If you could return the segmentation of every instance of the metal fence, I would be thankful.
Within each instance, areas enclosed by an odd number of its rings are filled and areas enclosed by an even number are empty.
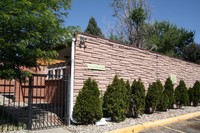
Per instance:
[[[66,113],[67,109],[66,107],[67,89],[68,84],[66,76],[56,75],[50,75],[34,74],[31,78],[27,79],[26,82],[21,83],[17,81],[13,80],[1,80],[0,83],[0,132],[10,131],[24,129],[33,130],[49,128],[61,126],[63,125],[66,117]]]

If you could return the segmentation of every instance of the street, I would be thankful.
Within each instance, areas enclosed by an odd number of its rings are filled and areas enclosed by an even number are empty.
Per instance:
[[[196,118],[189,119],[184,121],[179,122],[170,124],[168,125],[156,127],[144,130],[139,133],[199,133],[200,131],[200,117],[196,117]]]

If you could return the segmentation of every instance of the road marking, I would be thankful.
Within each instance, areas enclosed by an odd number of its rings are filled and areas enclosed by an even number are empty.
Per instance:
[[[160,126],[174,131],[181,133],[187,133],[176,129],[175,129],[165,126]]]

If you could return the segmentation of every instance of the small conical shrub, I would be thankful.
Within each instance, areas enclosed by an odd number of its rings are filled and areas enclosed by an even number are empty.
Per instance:
[[[184,104],[184,106],[188,105],[189,101],[189,98],[187,88],[184,81],[182,80],[180,80],[179,85],[176,87],[175,92],[175,100],[177,108],[181,108]]]
[[[97,121],[101,119],[103,115],[102,108],[102,103],[100,97],[100,93],[98,87],[98,86],[95,80],[91,80],[91,77],[84,82],[84,85],[82,89],[79,93],[77,97],[76,102],[74,107],[73,116],[77,121],[82,123],[83,124],[93,124]]]
[[[188,90],[189,102],[188,106],[189,105],[192,105],[193,103],[193,96],[194,98],[193,93],[193,88],[191,86]]]
[[[128,79],[126,82],[127,96],[127,100],[126,104],[127,108],[126,106],[127,110],[127,117],[130,117],[131,116],[130,112],[131,112],[130,104],[131,92],[131,87]]]
[[[131,87],[131,102],[130,106],[133,114],[133,116],[137,118],[138,116],[143,114],[145,109],[145,88],[140,78],[138,81],[134,80]]]
[[[169,100],[168,96],[164,91],[161,95],[161,99],[162,99],[159,104],[158,106],[158,110],[161,111],[167,111],[167,109],[169,105]]]
[[[192,89],[193,91],[192,90],[193,96],[192,94],[193,98],[192,97],[193,104],[194,106],[198,106],[198,105],[200,102],[200,82],[198,81],[196,81]]]
[[[150,85],[149,86],[148,91],[146,96],[146,100],[144,101],[146,101],[146,105],[145,110],[146,108],[146,113],[154,113],[158,104],[159,104],[160,98],[160,90],[157,83],[155,82],[154,82]]]
[[[112,84],[108,85],[108,86],[103,98],[103,106],[104,116],[110,116],[112,121],[117,122],[123,121],[126,117],[127,111],[127,104],[126,106],[127,98],[127,91],[126,86],[123,80],[118,78],[118,76],[115,76],[113,80]]]
[[[169,98],[169,101],[168,108],[173,108],[174,100],[174,91],[173,84],[170,78],[168,78],[165,83],[164,88],[164,93],[166,93]]]

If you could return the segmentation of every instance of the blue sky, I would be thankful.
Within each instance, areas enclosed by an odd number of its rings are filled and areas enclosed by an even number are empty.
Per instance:
[[[175,24],[179,27],[182,27],[189,30],[195,31],[195,42],[200,43],[200,11],[200,0],[147,0],[147,2],[150,6],[152,11],[150,19],[151,22],[154,22],[156,20],[160,21],[165,20],[169,21],[174,24]],[[98,24],[98,25],[104,33],[105,34],[107,34],[109,29],[112,28],[115,23],[115,18],[112,17],[113,12],[110,6],[108,5],[113,1],[111,0],[73,0],[72,3],[71,10],[69,10],[69,14],[66,20],[65,25],[68,26],[80,26],[82,29],[84,31],[88,24],[88,22],[91,16],[93,16],[96,20]]]

